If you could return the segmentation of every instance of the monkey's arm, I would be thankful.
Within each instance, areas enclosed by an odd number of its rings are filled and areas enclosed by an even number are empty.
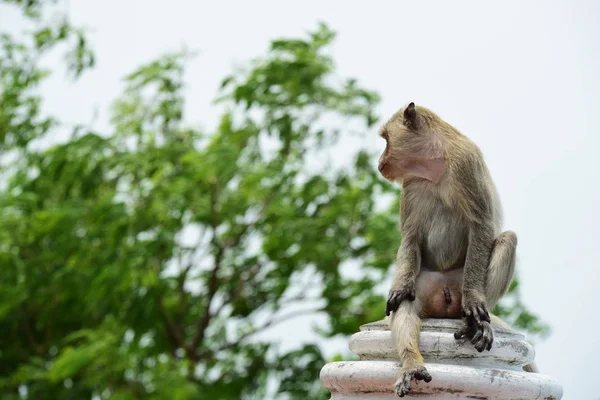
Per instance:
[[[409,182],[404,182],[403,186],[401,206],[400,208],[402,241],[396,257],[396,267],[394,279],[389,293],[386,308],[386,315],[390,315],[390,313],[396,311],[403,300],[414,301],[415,297],[415,282],[421,266],[421,256],[419,244],[420,221],[419,216],[416,211],[418,198],[411,189]]]
[[[398,251],[396,259],[396,269],[394,279],[388,297],[386,308],[386,315],[390,315],[390,313],[396,311],[403,300],[407,300],[411,301],[415,300],[415,281],[420,269],[420,252],[415,240],[409,236],[403,239],[402,243]]]

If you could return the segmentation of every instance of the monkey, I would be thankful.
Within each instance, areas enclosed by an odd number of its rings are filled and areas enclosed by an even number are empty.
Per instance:
[[[419,347],[421,320],[425,318],[451,318],[462,319],[462,327],[453,334],[456,339],[467,337],[479,352],[491,349],[493,341],[492,322],[502,326],[506,325],[489,312],[506,292],[513,278],[515,268],[517,237],[513,231],[501,232],[502,210],[497,191],[480,149],[476,144],[432,111],[412,103],[396,112],[378,132],[387,144],[379,159],[378,171],[387,181],[401,184],[400,219],[401,242],[396,255],[396,269],[386,305],[386,316],[389,316],[391,334],[401,361],[401,368],[394,389],[399,398],[409,393],[412,380],[432,381],[432,377],[426,368]]]

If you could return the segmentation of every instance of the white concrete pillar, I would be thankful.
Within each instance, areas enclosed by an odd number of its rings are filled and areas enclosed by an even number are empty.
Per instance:
[[[478,352],[466,339],[456,340],[452,334],[460,327],[461,321],[448,319],[424,319],[420,339],[420,347],[427,368],[432,377],[432,382],[413,381],[410,394],[403,398],[436,399],[461,399],[526,400],[534,399],[557,400],[562,399],[562,386],[550,376],[523,371],[523,366],[531,363],[535,357],[534,349],[521,334],[494,325],[494,341],[491,351]],[[400,367],[396,350],[393,345],[387,319],[361,326],[360,331],[350,337],[350,350],[360,357],[360,361],[346,361],[327,363],[320,372],[321,382],[331,394],[331,399],[350,400],[400,399],[392,391]]]

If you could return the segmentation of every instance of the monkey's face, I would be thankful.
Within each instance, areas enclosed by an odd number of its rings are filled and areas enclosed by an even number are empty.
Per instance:
[[[386,123],[380,132],[380,136],[385,140],[386,146],[379,159],[379,171],[387,181],[400,183],[408,177],[418,177],[437,183],[443,174],[443,161],[442,146],[438,136],[427,124],[424,118],[420,115],[412,102],[409,106],[395,114],[390,121]]]
[[[404,178],[413,158],[413,146],[411,138],[415,133],[407,130],[392,121],[382,128],[380,135],[385,141],[385,148],[379,159],[379,164],[378,168],[383,177],[389,181],[401,183]]]

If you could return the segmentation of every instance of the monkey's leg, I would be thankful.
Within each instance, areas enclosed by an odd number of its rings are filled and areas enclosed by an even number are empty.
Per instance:
[[[396,394],[400,397],[404,397],[411,389],[411,382],[413,379],[428,382],[432,380],[431,376],[424,365],[423,358],[419,349],[419,336],[421,328],[421,320],[419,316],[420,310],[420,299],[413,301],[405,301],[401,303],[396,311],[392,312],[390,325],[392,337],[399,355],[402,365],[398,378],[394,386]]]
[[[490,309],[492,309],[498,301],[506,292],[514,276],[516,256],[517,237],[515,233],[511,231],[505,231],[496,238],[490,259],[486,288],[486,298]]]
[[[487,273],[486,288],[486,300],[489,308],[492,309],[500,298],[505,294],[513,278],[515,266],[517,238],[515,233],[511,231],[506,231],[499,235],[494,242]],[[459,338],[465,336],[469,338],[479,352],[485,349],[490,350],[493,342],[493,332],[489,321],[482,321],[476,324],[472,319],[468,319],[463,328],[455,333],[455,338]]]

